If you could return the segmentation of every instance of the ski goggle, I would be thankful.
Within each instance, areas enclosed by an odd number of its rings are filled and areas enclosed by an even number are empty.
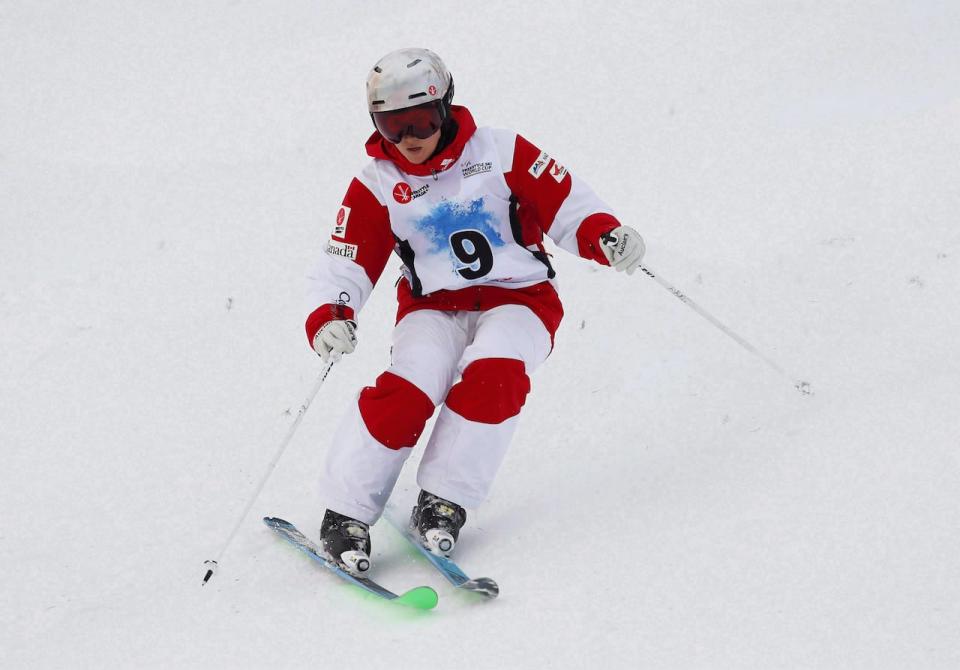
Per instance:
[[[386,140],[393,144],[398,144],[407,133],[418,139],[427,139],[439,130],[442,124],[441,101],[435,100],[417,106],[396,110],[372,113],[373,120],[377,129]]]

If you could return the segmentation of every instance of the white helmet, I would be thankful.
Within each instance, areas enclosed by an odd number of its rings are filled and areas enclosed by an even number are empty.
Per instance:
[[[369,113],[398,110],[437,100],[441,101],[444,119],[448,114],[453,94],[453,82],[452,77],[440,57],[430,50],[419,48],[407,48],[394,51],[382,57],[368,74],[366,85],[368,108]]]

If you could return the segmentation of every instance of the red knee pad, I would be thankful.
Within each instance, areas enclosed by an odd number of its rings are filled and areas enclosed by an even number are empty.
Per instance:
[[[519,360],[500,358],[474,360],[463,372],[462,378],[450,391],[445,401],[447,407],[466,419],[482,423],[497,424],[517,415],[520,411],[530,390],[530,382],[523,362]]]
[[[359,405],[360,413],[369,432],[376,440],[388,448],[396,450],[415,445],[434,409],[433,403],[425,393],[408,381],[388,371],[378,377],[375,386],[365,388],[360,392]]]

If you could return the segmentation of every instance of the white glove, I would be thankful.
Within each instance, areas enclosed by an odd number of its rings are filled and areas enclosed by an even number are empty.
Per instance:
[[[356,346],[357,340],[355,332],[357,325],[353,320],[334,320],[324,324],[313,338],[313,348],[322,358],[324,362],[328,362],[334,354],[338,359],[342,354],[348,354],[353,352]]]
[[[601,248],[611,266],[617,271],[626,271],[628,275],[632,275],[635,270],[640,267],[645,251],[645,245],[642,238],[638,232],[629,226],[621,226],[601,236]]]

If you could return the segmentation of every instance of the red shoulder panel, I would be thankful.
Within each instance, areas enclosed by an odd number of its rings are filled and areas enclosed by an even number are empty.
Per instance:
[[[376,198],[360,180],[355,178],[349,186],[341,207],[338,213],[332,241],[336,243],[341,242],[356,247],[355,262],[363,267],[372,284],[376,284],[394,247],[394,239],[391,231],[387,207],[379,203]]]
[[[504,176],[510,189],[518,199],[520,206],[521,222],[525,224],[535,221],[540,229],[545,232],[549,230],[560,207],[570,193],[572,180],[565,168],[557,163],[544,152],[521,136],[517,134],[512,166]],[[528,243],[536,243],[536,239]]]

